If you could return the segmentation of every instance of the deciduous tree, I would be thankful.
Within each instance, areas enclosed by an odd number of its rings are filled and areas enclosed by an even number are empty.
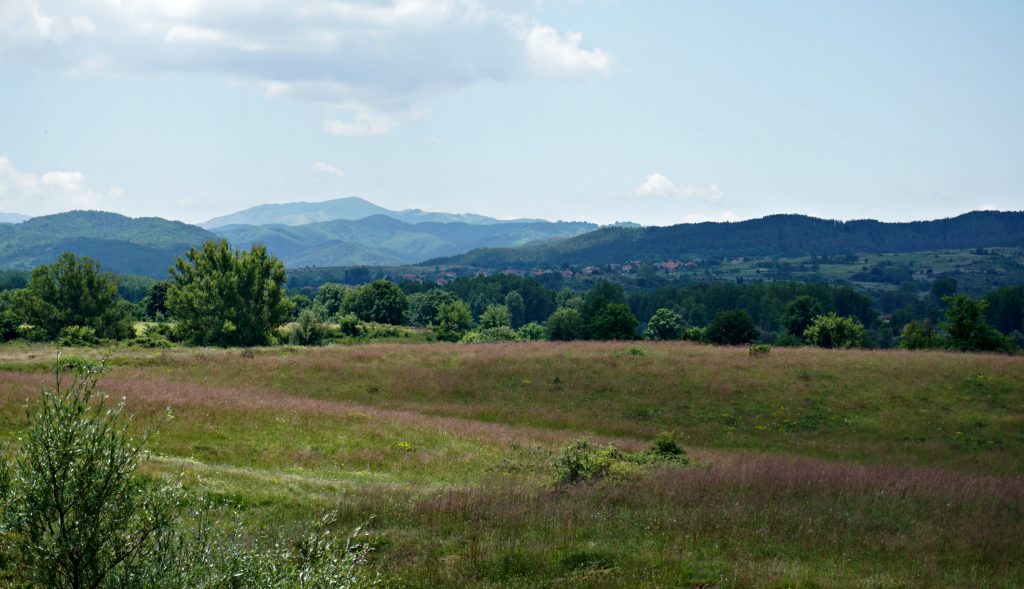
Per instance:
[[[291,319],[291,305],[282,287],[286,277],[283,265],[277,258],[268,254],[264,246],[255,244],[250,250],[232,250],[226,241],[209,241],[199,249],[191,248],[183,258],[179,258],[171,272],[173,283],[167,292],[167,308],[177,321],[180,334],[190,343],[202,345],[239,346],[263,345],[271,342],[273,330]]]

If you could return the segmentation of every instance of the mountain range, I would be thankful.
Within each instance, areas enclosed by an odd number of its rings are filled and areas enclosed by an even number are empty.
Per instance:
[[[339,218],[297,225],[299,219],[382,210],[363,199],[336,199],[317,211],[309,202],[256,208],[223,218],[265,219],[270,223],[218,225],[211,230],[161,218],[131,218],[109,212],[77,211],[32,218],[15,224],[0,223],[0,269],[27,269],[53,262],[63,250],[95,258],[111,272],[165,277],[174,260],[190,248],[212,239],[227,239],[237,249],[261,242],[289,268],[369,265],[373,266],[440,265],[501,270],[510,267],[558,267],[565,264],[586,265],[693,258],[829,255],[857,253],[889,253],[1024,245],[1024,212],[974,212],[947,219],[906,223],[886,223],[870,220],[838,222],[797,215],[775,215],[743,222],[682,224],[668,227],[598,227],[590,223],[517,220],[508,222],[482,216],[406,211],[375,214],[358,219]],[[259,208],[257,218],[249,214]]]
[[[396,211],[383,208],[357,196],[317,202],[299,202],[280,204],[269,204],[256,206],[223,216],[214,218],[200,224],[203,228],[212,229],[233,225],[277,225],[296,226],[335,220],[358,220],[373,216],[386,216],[409,224],[428,223],[461,223],[477,225],[487,225],[511,223],[547,223],[548,221],[537,219],[516,219],[507,221],[481,215],[426,212],[419,209],[411,209]]]
[[[236,247],[247,247],[255,243],[262,243],[285,263],[286,267],[376,265],[394,266],[418,263],[428,258],[458,254],[477,248],[499,246],[514,246],[538,241],[572,237],[598,229],[597,225],[579,222],[528,222],[524,221],[487,223],[445,222],[428,222],[408,223],[389,216],[376,215],[357,220],[341,219],[297,226],[275,225],[232,225],[213,228],[212,232],[230,242]]]
[[[262,243],[289,268],[312,266],[399,265],[420,262],[429,257],[448,256],[483,247],[515,246],[541,240],[571,237],[597,229],[597,225],[579,222],[566,223],[520,219],[508,221],[477,215],[425,212],[420,210],[390,211],[360,198],[346,198],[317,203],[296,203],[256,207],[207,222],[213,230],[159,218],[131,218],[114,213],[94,211],[74,211],[32,218],[15,223],[0,223],[0,269],[22,270],[53,262],[64,250],[99,260],[108,271],[163,277],[178,256],[210,239],[227,239],[236,249]],[[228,220],[261,221],[265,224],[219,224]],[[319,222],[298,224],[306,219],[327,219]]]
[[[1004,246],[1024,246],[1024,212],[977,211],[946,219],[900,223],[886,223],[873,220],[833,221],[798,215],[776,215],[740,222],[682,224],[673,226],[632,228],[607,227],[579,236],[554,242],[530,244],[513,248],[486,248],[451,257],[428,260],[426,264],[463,266],[498,269],[513,266],[557,266],[568,263],[597,265],[630,261],[656,261],[676,258],[699,257],[771,256],[790,257],[852,253],[888,253]]]

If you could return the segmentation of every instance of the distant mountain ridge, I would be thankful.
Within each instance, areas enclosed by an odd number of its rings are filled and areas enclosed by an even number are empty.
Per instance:
[[[357,220],[336,220],[299,226],[275,225],[232,225],[214,228],[213,233],[228,240],[236,247],[246,247],[254,243],[263,243],[271,253],[281,258],[287,267],[365,265],[401,265],[417,263],[427,258],[460,253],[484,246],[517,245],[537,241],[571,237],[595,230],[598,225],[579,222],[511,222],[479,224],[459,222],[430,222],[409,223],[384,215],[375,215]]]
[[[199,225],[204,228],[211,229],[233,225],[274,225],[297,226],[337,220],[357,220],[379,215],[390,217],[411,224],[430,222],[443,223],[463,223],[477,225],[508,223],[533,223],[548,222],[540,219],[519,219],[507,221],[476,214],[427,212],[417,209],[395,211],[384,208],[358,197],[347,197],[318,202],[300,202],[260,205],[208,220]]]
[[[0,212],[0,223],[19,223],[27,220],[31,218],[30,216],[17,213]]]
[[[119,273],[165,277],[177,257],[193,246],[199,246],[209,239],[218,239],[215,235],[196,226],[155,217],[131,218],[115,213],[95,211],[73,211],[38,217],[15,224],[0,224],[0,269],[30,269],[43,264],[52,263],[64,251],[95,258],[108,270]]]
[[[471,251],[461,255],[427,260],[426,264],[459,265],[486,268],[502,268],[512,266],[556,266],[562,264],[600,264],[619,263],[629,260],[652,261],[690,257],[731,256],[771,256],[790,257],[852,253],[886,253],[1007,246],[1024,246],[1024,212],[977,211],[946,219],[898,223],[886,223],[873,220],[831,221],[800,215],[776,215],[740,222],[683,224],[665,227],[622,228],[606,227],[590,233],[550,243],[532,244],[511,248],[490,248]]]

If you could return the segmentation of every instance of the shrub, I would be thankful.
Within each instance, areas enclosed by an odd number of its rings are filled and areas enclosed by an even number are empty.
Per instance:
[[[901,333],[899,342],[900,348],[910,350],[935,348],[940,346],[941,342],[929,319],[926,319],[922,321],[912,320],[905,325]]]
[[[61,329],[57,340],[60,346],[79,347],[87,347],[99,345],[100,341],[97,337],[94,329],[87,326],[68,326]]]
[[[340,333],[346,336],[354,337],[360,335],[361,332],[359,319],[353,313],[349,313],[345,314],[336,315],[335,320],[338,324]]]
[[[145,457],[143,449],[153,430],[136,439],[129,435],[122,402],[111,408],[96,387],[103,366],[80,359],[58,360],[56,390],[44,392],[40,408],[30,416],[30,424],[11,466],[0,452],[0,583],[11,587],[180,589],[185,587],[280,588],[354,588],[373,583],[364,566],[369,546],[357,541],[360,529],[343,543],[333,538],[328,529],[333,520],[329,515],[293,545],[275,544],[269,548],[242,539],[242,529],[226,535],[214,529],[204,507],[191,521],[184,519],[187,498],[179,483],[149,481],[137,473]],[[75,374],[72,383],[66,386],[68,372]]]
[[[502,326],[476,330],[467,332],[459,341],[464,344],[475,343],[489,343],[510,342],[518,340],[517,332],[509,326]]]
[[[621,451],[612,444],[601,446],[584,439],[575,441],[566,446],[555,462],[558,484],[571,484],[596,481],[604,479],[622,479],[641,474],[648,467],[661,463],[688,464],[685,452],[680,448],[672,435],[668,433],[662,433],[656,439],[652,448],[642,453],[630,453]]]
[[[644,338],[651,340],[675,340],[680,338],[682,330],[682,319],[680,315],[669,309],[665,308],[659,308],[649,320],[646,328],[644,331]]]
[[[294,345],[309,346],[316,346],[321,345],[326,335],[326,328],[314,311],[305,308],[300,314],[297,322],[289,334],[290,343]]]
[[[678,444],[674,435],[669,432],[662,432],[656,438],[650,452],[657,455],[672,457],[680,457],[685,456],[685,452]]]
[[[749,349],[749,355],[752,357],[759,357],[768,355],[771,351],[771,345],[765,344],[752,344]]]
[[[11,532],[13,556],[25,581],[48,587],[105,587],[110,576],[128,574],[156,550],[155,538],[173,522],[172,511],[179,498],[176,487],[148,485],[135,474],[143,459],[141,448],[128,434],[126,420],[122,417],[123,403],[109,408],[95,387],[103,365],[78,364],[71,385],[66,385],[67,367],[58,361],[56,390],[43,393],[39,410],[34,414],[11,473],[6,508],[1,515],[3,528]]]
[[[525,341],[537,341],[545,339],[545,330],[543,326],[536,322],[532,322],[522,326],[518,331],[518,339]]]
[[[170,348],[174,345],[170,339],[163,335],[160,331],[148,328],[140,335],[132,340],[128,340],[127,345],[132,347],[158,349],[159,348]]]
[[[826,315],[820,315],[814,318],[809,326],[803,334],[804,339],[808,344],[824,348],[845,348],[860,347],[865,344],[866,334],[863,326],[859,320],[854,317],[841,317],[834,312]]]
[[[556,461],[555,466],[559,482],[569,484],[600,479],[605,477],[609,473],[612,461],[622,455],[613,445],[603,446],[597,446],[588,440],[584,439],[572,442],[566,447]]]

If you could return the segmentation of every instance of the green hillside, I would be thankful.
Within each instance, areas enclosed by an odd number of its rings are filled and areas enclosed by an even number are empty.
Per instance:
[[[891,253],[1024,245],[1024,212],[1003,212],[985,211],[965,214],[954,218],[904,223],[887,223],[871,220],[842,222],[825,220],[799,215],[775,215],[744,222],[683,224],[666,227],[629,228],[609,227],[576,237],[555,242],[511,248],[482,249],[458,256],[427,261],[432,264],[461,265],[488,268],[503,268],[509,266],[557,266],[563,264],[610,264],[632,260],[653,261],[687,257],[777,256],[786,257],[856,253]]]
[[[131,218],[113,213],[93,211],[74,211],[35,218],[18,224],[0,225],[0,269],[30,269],[39,265],[51,263],[64,251],[95,258],[107,269],[121,274],[135,274],[162,277],[177,257],[190,247],[197,246],[210,239],[216,239],[215,235],[195,226],[159,218]]]

